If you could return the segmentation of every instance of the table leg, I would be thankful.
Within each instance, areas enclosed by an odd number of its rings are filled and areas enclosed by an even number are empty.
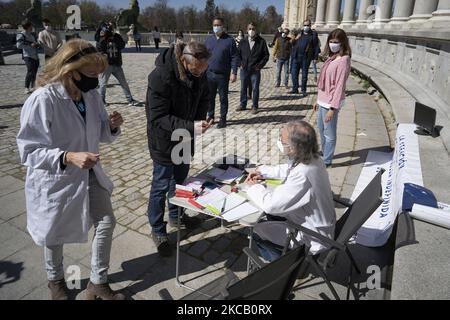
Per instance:
[[[181,234],[181,230],[180,226],[181,222],[181,218],[184,213],[184,208],[180,207],[178,207],[178,215],[177,219],[178,223],[177,234],[176,255],[176,283],[178,287],[182,287],[189,290],[193,291],[197,290],[188,286],[187,286],[180,281],[179,276],[180,255],[180,250]]]
[[[253,227],[248,227],[250,228],[249,237],[249,248],[252,249],[253,239]],[[247,275],[249,275],[250,271],[250,259],[248,256],[247,267]]]

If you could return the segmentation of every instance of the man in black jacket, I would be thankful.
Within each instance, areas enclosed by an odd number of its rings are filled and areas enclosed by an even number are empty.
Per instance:
[[[241,93],[240,106],[236,111],[242,111],[246,109],[247,103],[247,89],[250,83],[251,83],[253,93],[252,98],[253,101],[252,112],[254,114],[258,113],[259,95],[259,90],[261,78],[261,71],[267,63],[270,57],[270,54],[265,40],[257,34],[255,23],[250,23],[247,28],[248,36],[245,40],[242,40],[238,50],[241,63]]]
[[[147,103],[146,104],[148,145],[151,157],[153,161],[153,176],[148,209],[149,222],[152,228],[152,238],[161,256],[171,256],[171,248],[168,242],[166,227],[164,218],[166,195],[170,197],[175,196],[175,184],[182,184],[188,175],[191,158],[194,154],[194,134],[202,134],[213,124],[205,121],[210,101],[207,79],[205,73],[208,66],[209,53],[205,45],[195,42],[189,44],[179,43],[168,48],[157,57],[155,70],[148,77]],[[169,225],[178,227],[178,207],[169,204]],[[181,218],[182,226],[193,228],[198,224],[199,220],[185,215]]]
[[[105,71],[99,78],[99,84],[100,88],[99,91],[106,106],[106,89],[110,76],[113,75],[119,82],[120,86],[121,86],[130,106],[139,106],[140,104],[136,101],[133,98],[122,67],[122,56],[121,52],[125,47],[125,43],[121,35],[115,32],[112,24],[103,26],[99,34],[100,36],[99,40],[97,43],[97,49],[108,57],[108,67]]]

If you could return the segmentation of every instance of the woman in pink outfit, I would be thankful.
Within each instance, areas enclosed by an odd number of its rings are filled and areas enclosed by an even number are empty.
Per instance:
[[[346,83],[350,73],[351,67],[351,50],[346,32],[341,29],[336,29],[329,34],[325,47],[324,54],[328,59],[324,64],[321,71],[318,83],[318,96],[317,101],[314,105],[314,111],[318,111],[318,127],[320,134],[322,151],[323,155],[322,157],[327,167],[331,166],[336,146],[337,132],[337,124],[339,111],[343,106],[345,102],[345,97]]]

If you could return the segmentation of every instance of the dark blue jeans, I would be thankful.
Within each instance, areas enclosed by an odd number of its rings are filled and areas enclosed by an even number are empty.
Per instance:
[[[229,104],[228,100],[229,86],[229,81],[230,75],[228,74],[222,75],[224,74],[218,74],[208,71],[207,73],[207,77],[210,94],[210,104],[208,112],[208,118],[214,118],[215,112],[215,104],[217,93],[219,93],[220,103],[220,116],[222,120],[226,120],[228,109]]]
[[[261,240],[261,239],[258,235],[254,234],[253,237],[254,242],[259,251],[260,254],[266,261],[271,262],[281,257],[282,253],[282,251],[269,244],[268,245],[266,241]]]
[[[154,233],[161,236],[167,234],[166,227],[166,222],[164,222],[165,203],[168,193],[168,198],[174,197],[176,184],[182,184],[188,176],[190,165],[188,164],[174,165],[162,165],[154,162],[152,183],[148,208],[148,216],[150,224]],[[178,219],[178,207],[169,203],[168,202],[169,214],[169,219]]]
[[[307,87],[308,75],[311,62],[311,59],[308,58],[304,56],[302,56],[298,59],[293,59],[291,62],[291,71],[293,86],[293,91],[298,91],[299,87],[299,77],[300,69],[302,72],[302,88],[301,88],[303,93],[306,93],[307,89]]]
[[[241,81],[241,94],[240,105],[242,108],[246,108],[248,99],[247,94],[249,85],[251,84],[252,90],[252,102],[254,108],[258,108],[259,104],[259,93],[261,77],[261,71],[250,71],[242,69],[240,75]]]

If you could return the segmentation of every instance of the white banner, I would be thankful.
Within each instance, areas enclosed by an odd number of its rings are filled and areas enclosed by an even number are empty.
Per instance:
[[[386,170],[382,178],[383,196],[384,202],[366,222],[357,233],[356,242],[362,245],[370,247],[379,247],[385,245],[390,236],[398,214],[401,210],[404,186],[405,183],[412,183],[423,186],[423,182],[418,139],[417,135],[413,132],[418,128],[413,124],[400,124],[397,129],[396,146],[394,153],[386,153],[370,151],[352,196],[351,200],[354,200],[364,189],[381,168]]]

